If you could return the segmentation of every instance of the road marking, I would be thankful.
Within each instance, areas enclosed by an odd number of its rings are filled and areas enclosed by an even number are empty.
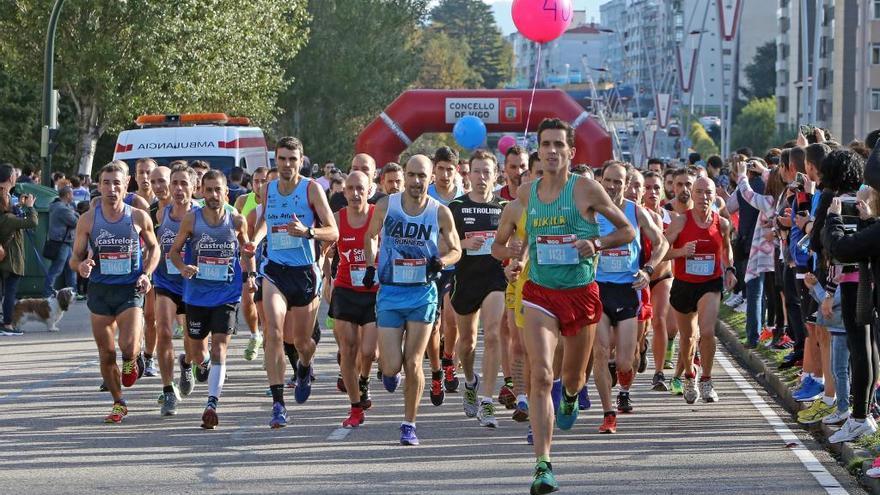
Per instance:
[[[803,465],[829,495],[844,495],[848,493],[838,481],[818,460],[768,404],[764,400],[752,386],[734,366],[724,354],[718,352],[716,359],[739,388],[770,425],[786,445],[794,445],[790,450],[795,454]]]
[[[345,439],[350,433],[353,429],[342,428],[338,428],[332,432],[327,438],[328,441],[340,441]]]

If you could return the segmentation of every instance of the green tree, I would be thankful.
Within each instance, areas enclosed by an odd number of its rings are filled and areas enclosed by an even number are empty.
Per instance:
[[[719,154],[719,148],[706,131],[704,127],[698,122],[693,122],[691,126],[689,135],[691,143],[691,148],[702,156],[706,157]]]
[[[748,146],[757,153],[761,154],[775,144],[776,128],[775,120],[776,112],[776,103],[774,97],[750,100],[735,121],[731,134],[732,149]]]
[[[422,36],[423,55],[419,77],[415,84],[417,88],[434,89],[456,89],[471,88],[470,84],[480,77],[468,64],[468,60],[470,53],[470,47],[463,41],[450,38],[446,33],[435,28],[428,28],[423,31]]]
[[[421,51],[418,41],[427,10],[427,0],[310,0],[307,6],[312,20],[311,39],[288,67],[288,74],[295,77],[294,83],[279,102],[288,114],[278,125],[278,134],[293,134],[303,139],[306,154],[319,161],[346,162],[353,153],[357,134],[419,76]]]
[[[747,85],[740,88],[746,99],[750,100],[770,97],[775,95],[776,79],[776,70],[775,66],[777,58],[777,49],[775,41],[771,41],[758,47],[753,59],[744,69]]]
[[[475,74],[468,87],[498,88],[508,82],[512,75],[513,51],[509,44],[503,37],[495,22],[491,6],[480,0],[442,0],[431,12],[431,22],[433,26],[448,34],[451,38],[465,42],[471,49],[468,59],[468,65],[474,69]]]
[[[281,2],[270,0],[180,0],[173,2],[158,2],[147,0],[92,0],[67,2],[60,18],[56,48],[56,85],[75,110],[75,128],[79,172],[90,173],[97,142],[105,132],[115,132],[128,125],[140,113],[179,113],[203,111],[224,111],[232,114],[252,116],[258,124],[269,124],[274,120],[276,97],[290,82],[284,78],[283,63],[295,55],[307,38],[305,0]],[[33,62],[41,59],[49,12],[44,0],[18,0],[12,8],[0,9],[0,58],[8,71],[34,82],[41,81],[42,65]],[[38,105],[33,111],[39,116],[41,109]]]

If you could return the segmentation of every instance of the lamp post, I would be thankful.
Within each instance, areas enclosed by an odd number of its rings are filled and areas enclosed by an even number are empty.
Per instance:
[[[56,0],[50,16],[46,39],[44,58],[44,68],[42,116],[41,155],[44,159],[42,171],[42,185],[51,186],[52,155],[54,150],[58,126],[57,117],[57,92],[53,90],[54,80],[54,43],[58,19],[65,0]]]

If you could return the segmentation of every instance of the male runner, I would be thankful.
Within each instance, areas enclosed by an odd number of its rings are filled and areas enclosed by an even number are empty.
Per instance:
[[[509,148],[505,155],[504,172],[505,170],[505,185],[498,191],[498,195],[504,200],[509,201],[516,199],[516,193],[522,182],[521,178],[526,171],[529,159],[529,154],[527,150],[517,145]]]
[[[198,370],[208,369],[207,378],[209,385],[208,400],[202,416],[201,428],[214,429],[218,424],[217,407],[226,375],[226,357],[228,345],[233,333],[241,291],[239,285],[246,284],[254,292],[254,245],[248,240],[246,220],[239,213],[227,209],[228,188],[225,175],[221,171],[211,170],[204,174],[202,181],[202,194],[206,206],[191,211],[184,216],[170,251],[171,261],[185,279],[183,301],[186,305],[187,325],[187,356],[181,363],[182,375],[189,371],[184,362],[200,363]],[[206,338],[211,334],[210,355]],[[186,260],[181,256],[185,246]]]
[[[151,173],[158,165],[156,161],[150,158],[136,160],[136,173],[135,178],[137,186],[136,194],[142,198],[150,205],[159,200],[152,188],[151,179]]]
[[[401,192],[403,188],[404,176],[403,169],[397,163],[389,163],[384,166],[382,170],[381,181],[383,191],[387,196],[395,193]]]
[[[243,286],[241,295],[243,315],[250,332],[250,338],[244,352],[244,358],[249,361],[256,359],[263,342],[262,334],[259,327],[260,323],[260,314],[257,309],[254,299],[254,294],[247,287]],[[234,207],[247,219],[250,212],[263,203],[261,193],[267,181],[269,169],[265,167],[257,167],[251,177],[252,191],[237,198]],[[248,222],[250,231],[253,227],[254,223]]]
[[[145,295],[144,306],[144,317],[145,321],[144,336],[144,352],[145,368],[143,372],[144,376],[152,377],[158,374],[154,357],[157,346],[157,335],[155,305],[155,295],[152,290]],[[134,194],[144,200],[142,202],[133,196],[128,204],[149,212],[158,199],[157,195],[153,190],[151,184],[151,174],[159,166],[153,158],[143,158],[136,161],[135,166],[135,178],[137,189]],[[156,224],[155,217],[151,216],[154,227]]]
[[[334,319],[334,331],[340,351],[340,367],[344,385],[351,404],[349,417],[343,422],[343,427],[350,428],[356,427],[364,422],[364,411],[372,406],[369,391],[370,370],[376,357],[377,343],[376,313],[375,309],[377,287],[367,288],[362,284],[366,268],[364,256],[365,235],[374,212],[374,206],[367,201],[371,186],[368,176],[361,171],[354,171],[346,178],[344,191],[347,206],[336,213],[335,218],[340,231],[336,247],[340,257],[328,314]]]
[[[599,249],[613,248],[631,242],[635,237],[634,230],[600,185],[591,180],[572,175],[568,170],[574,154],[574,132],[570,125],[558,119],[545,119],[538,129],[539,153],[544,168],[543,177],[532,183],[521,186],[517,196],[527,214],[526,227],[530,264],[528,278],[523,289],[525,320],[524,340],[530,362],[531,380],[530,419],[534,435],[534,448],[537,460],[531,491],[534,495],[558,490],[549,457],[553,422],[550,394],[553,379],[552,364],[555,351],[561,334],[563,342],[562,372],[563,392],[555,423],[562,429],[570,429],[578,416],[577,396],[584,384],[588,358],[591,352],[595,328],[602,312],[594,272],[595,256]],[[611,235],[600,237],[596,217],[597,213],[606,217],[617,228]]]
[[[678,368],[685,367],[683,393],[686,402],[692,404],[702,395],[704,402],[718,402],[718,396],[714,389],[711,374],[716,346],[714,330],[717,319],[722,289],[731,289],[736,282],[736,274],[732,264],[732,254],[729,237],[729,222],[711,209],[715,201],[715,186],[711,179],[702,177],[693,182],[693,208],[673,219],[665,234],[672,247],[667,257],[674,260],[674,279],[670,294],[670,303],[675,312],[681,339],[681,346]],[[697,391],[693,362],[695,341],[698,336],[702,371]],[[677,368],[675,376],[680,376]]]
[[[610,160],[603,168],[601,184],[615,205],[622,211],[635,231],[635,238],[621,247],[600,249],[596,274],[603,311],[598,327],[593,353],[596,384],[604,411],[604,420],[599,429],[599,433],[616,433],[616,412],[611,400],[612,385],[609,370],[604,364],[609,362],[611,346],[615,348],[617,381],[619,388],[617,399],[617,411],[627,413],[633,410],[629,390],[634,378],[633,361],[638,340],[638,328],[637,319],[641,304],[641,290],[647,286],[656,266],[663,260],[667,247],[664,237],[647,212],[639,205],[623,197],[628,185],[630,171],[625,163]],[[617,228],[602,214],[597,216],[600,236],[610,236]],[[651,257],[644,265],[640,265],[642,233],[648,239],[652,247]]]
[[[311,394],[312,359],[317,345],[312,338],[318,309],[321,277],[316,257],[315,240],[331,243],[338,239],[338,230],[324,192],[312,179],[302,177],[299,172],[303,154],[302,142],[292,137],[283,137],[276,144],[276,163],[280,178],[267,184],[262,195],[265,200],[265,208],[257,221],[254,243],[258,244],[263,237],[267,236],[267,252],[261,264],[263,278],[262,287],[265,324],[265,341],[266,367],[273,400],[273,411],[269,426],[276,429],[287,425],[287,415],[283,395],[285,369],[283,343],[293,344],[298,354],[294,395],[297,403],[304,403]]]
[[[138,379],[140,366],[136,359],[139,354],[143,313],[143,297],[151,288],[150,277],[159,260],[159,252],[151,221],[147,213],[124,204],[123,200],[129,180],[128,169],[124,162],[114,161],[102,167],[99,176],[101,196],[95,207],[79,218],[73,251],[69,264],[81,277],[90,279],[87,304],[91,314],[92,331],[98,348],[102,377],[114,400],[112,411],[104,420],[108,423],[120,423],[129,411],[122,395],[121,386],[131,387]],[[119,346],[123,359],[121,375],[116,362],[116,344],[114,340],[115,328],[119,329]]]
[[[504,202],[493,190],[497,176],[497,162],[494,154],[484,150],[476,150],[469,159],[471,191],[451,202],[449,208],[454,219],[463,254],[456,265],[451,300],[452,307],[455,312],[460,333],[456,351],[461,362],[466,381],[463,406],[466,417],[476,417],[481,426],[494,428],[498,426],[493,398],[502,351],[500,336],[500,326],[504,309],[504,292],[507,284],[501,263],[491,257],[491,249],[499,222]],[[482,367],[483,371],[482,382],[474,370],[477,339],[480,325],[484,338]]]
[[[448,208],[428,196],[427,191],[432,175],[433,163],[425,155],[414,155],[406,164],[405,191],[383,199],[377,204],[365,238],[365,258],[366,270],[363,282],[365,287],[370,288],[375,284],[377,273],[380,287],[377,297],[376,313],[379,330],[380,363],[385,387],[391,393],[399,386],[401,365],[406,372],[404,421],[400,428],[401,433],[400,442],[404,445],[418,445],[415,423],[420,397],[424,388],[424,376],[422,361],[432,330],[438,307],[438,289],[434,282],[444,267],[453,265],[460,259],[461,251],[452,216]],[[376,243],[381,232],[382,237],[376,268]]]
[[[204,174],[211,168],[209,163],[203,160],[192,160],[189,165],[195,170],[197,178],[197,182],[193,191],[193,197],[201,206],[203,203],[203,198],[201,190],[201,181]]]

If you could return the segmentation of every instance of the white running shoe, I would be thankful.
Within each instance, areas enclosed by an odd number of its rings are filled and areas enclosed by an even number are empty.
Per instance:
[[[494,403],[490,400],[481,400],[480,406],[477,412],[477,416],[480,426],[492,428],[498,428],[498,421],[495,415],[495,410]]]
[[[871,434],[877,431],[877,425],[873,418],[869,415],[864,421],[859,422],[855,418],[851,417],[847,420],[839,430],[829,437],[828,441],[832,443],[851,442],[863,436]]]
[[[727,306],[733,308],[738,306],[743,303],[744,299],[740,294],[734,293],[725,300],[724,303]]]
[[[822,423],[828,425],[838,424],[849,419],[851,413],[852,412],[848,410],[844,411],[835,410],[832,414],[826,416],[822,419]]]
[[[709,403],[719,402],[719,397],[714,388],[713,383],[711,379],[699,382],[699,390],[701,395],[704,402]]]
[[[737,312],[738,313],[746,313],[747,309],[747,305],[746,302],[741,303],[735,307],[733,307],[733,311]]]
[[[696,385],[695,378],[690,378],[686,377],[682,380],[683,384],[683,394],[685,401],[689,404],[694,404],[699,397],[699,392]]]

